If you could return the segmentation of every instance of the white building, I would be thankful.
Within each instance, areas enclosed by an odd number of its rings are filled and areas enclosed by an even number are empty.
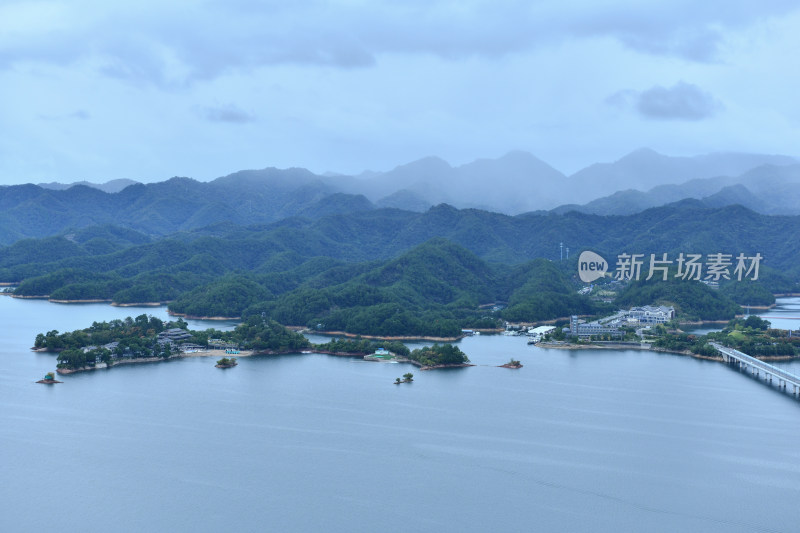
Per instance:
[[[673,319],[675,315],[674,307],[658,306],[643,306],[641,307],[632,307],[627,313],[627,318],[629,322],[635,322],[647,324],[658,324],[667,322]]]

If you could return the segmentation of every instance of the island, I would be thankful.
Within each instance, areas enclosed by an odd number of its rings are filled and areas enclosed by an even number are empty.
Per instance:
[[[215,367],[225,369],[234,367],[238,365],[238,363],[235,357],[230,358],[224,357],[217,361]]]
[[[342,357],[355,357],[362,358],[367,361],[389,361],[409,355],[410,351],[403,343],[393,340],[352,339],[335,338],[328,342],[314,345],[314,352]]]
[[[55,379],[55,376],[53,372],[48,372],[43,379],[37,381],[36,383],[45,384],[49,384],[64,383]]]
[[[310,347],[311,343],[303,336],[261,316],[253,316],[240,324],[232,331],[219,331],[215,330],[195,331],[189,330],[186,322],[181,319],[165,322],[155,317],[142,314],[134,318],[118,319],[107,322],[95,322],[88,328],[63,333],[53,330],[37,335],[32,350],[57,353],[57,373],[64,374],[113,367],[120,364],[149,363],[190,356],[234,354],[241,356],[257,354],[294,354]]]
[[[456,346],[449,344],[436,344],[411,351],[403,343],[393,340],[351,339],[333,339],[326,343],[313,345],[304,336],[260,315],[250,316],[232,331],[191,331],[184,320],[165,322],[155,317],[143,314],[134,318],[118,319],[107,322],[95,322],[88,328],[63,333],[53,330],[37,335],[32,351],[58,353],[57,373],[64,374],[108,368],[121,364],[158,362],[179,357],[225,355],[215,363],[217,368],[230,368],[237,365],[237,359],[232,354],[243,356],[255,355],[324,353],[336,356],[359,357],[367,361],[402,362],[412,364],[424,370],[473,366],[466,355]],[[409,383],[412,377],[409,373],[400,382]]]
[[[397,377],[394,383],[394,384],[398,385],[404,383],[409,383],[413,382],[413,374],[411,373],[407,373],[403,375],[403,379]]]
[[[412,351],[405,357],[401,359],[417,366],[422,370],[427,370],[447,368],[456,368],[474,366],[470,363],[469,359],[458,347],[451,344],[435,344],[431,347],[426,346],[420,349],[416,349]]]
[[[510,361],[498,367],[502,368],[519,369],[523,367],[523,366],[519,360],[516,360],[512,358],[511,357]]]

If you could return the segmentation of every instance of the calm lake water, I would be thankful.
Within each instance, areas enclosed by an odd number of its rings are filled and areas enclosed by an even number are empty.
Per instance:
[[[166,318],[164,308],[116,308],[105,305],[60,305],[0,297],[0,395],[0,531],[328,531],[339,532],[412,531],[797,531],[800,514],[800,402],[718,363],[639,351],[549,350],[527,346],[524,338],[499,336],[466,338],[460,345],[477,367],[424,373],[404,364],[369,363],[321,355],[243,357],[236,369],[216,370],[213,358],[201,357],[68,375],[55,387],[33,383],[55,367],[55,355],[30,352],[36,333],[85,327],[92,322],[146,313]],[[800,300],[792,299],[766,315],[800,316]],[[408,370],[416,374],[413,384],[397,386],[391,383]],[[522,370],[495,368],[512,357],[523,361]]]

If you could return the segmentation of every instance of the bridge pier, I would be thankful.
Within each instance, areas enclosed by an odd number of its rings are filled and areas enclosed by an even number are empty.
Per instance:
[[[760,380],[762,369],[764,372],[764,382],[771,386],[776,382],[778,390],[788,391],[788,384],[792,385],[792,396],[800,398],[800,375],[789,372],[734,349],[728,348],[712,341],[712,346],[723,356],[723,360],[731,366],[737,368],[740,372],[749,370],[749,373]]]

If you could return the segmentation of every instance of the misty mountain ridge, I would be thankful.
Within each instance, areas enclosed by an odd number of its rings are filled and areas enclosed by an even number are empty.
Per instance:
[[[107,193],[116,193],[121,191],[128,186],[140,183],[134,180],[128,179],[115,179],[101,184],[93,183],[86,181],[82,181],[65,184],[55,182],[43,183],[39,183],[38,186],[46,189],[57,190],[65,190],[78,185],[94,188]]]
[[[711,207],[739,204],[764,214],[800,214],[800,163],[794,158],[777,155],[741,154],[713,154],[691,157],[669,157],[648,149],[639,149],[612,163],[597,163],[568,176],[527,152],[515,150],[497,159],[481,159],[455,167],[438,157],[425,157],[384,172],[366,172],[357,176],[316,174],[304,168],[243,170],[206,182],[176,177],[162,182],[145,184],[118,179],[101,185],[81,183],[68,185],[17,185],[0,187],[0,244],[9,244],[26,237],[42,237],[94,225],[115,224],[155,236],[229,222],[240,225],[267,224],[291,217],[314,219],[337,213],[344,214],[386,207],[425,213],[433,205],[448,204],[460,209],[476,209],[512,215],[551,210],[557,214],[573,210],[593,214],[630,214],[687,198],[696,199]]]
[[[800,214],[800,164],[795,163],[784,166],[769,164],[758,166],[738,176],[721,176],[691,180],[680,184],[660,185],[646,191],[628,189],[582,204],[566,204],[553,209],[557,213],[576,211],[590,214],[609,215],[627,215],[688,198],[701,200],[708,207],[720,207],[726,205],[740,204],[759,213],[774,215],[791,215]]]

